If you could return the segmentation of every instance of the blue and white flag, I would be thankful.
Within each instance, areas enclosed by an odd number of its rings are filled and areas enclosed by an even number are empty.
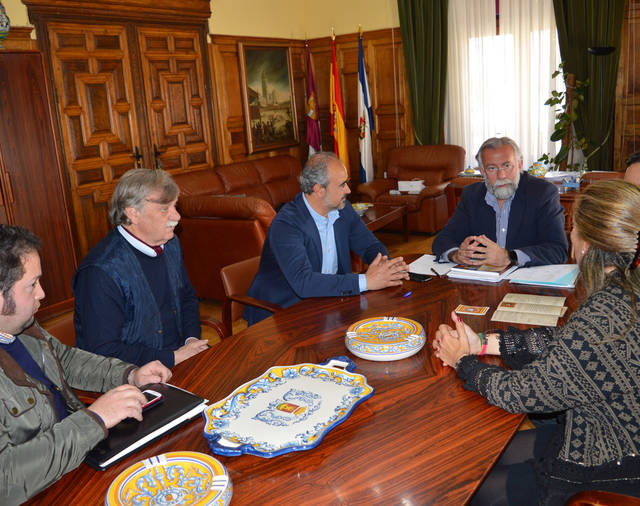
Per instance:
[[[361,182],[371,182],[374,178],[374,171],[372,151],[372,140],[373,118],[370,95],[368,86],[362,46],[362,38],[360,34],[359,39],[358,87],[358,132],[360,156],[360,178]]]

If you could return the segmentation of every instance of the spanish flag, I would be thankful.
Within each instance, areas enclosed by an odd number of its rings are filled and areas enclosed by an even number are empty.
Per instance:
[[[347,141],[341,90],[337,66],[335,42],[335,38],[332,36],[332,52],[330,82],[330,104],[331,134],[334,139],[334,151],[349,172],[349,163],[347,149]]]

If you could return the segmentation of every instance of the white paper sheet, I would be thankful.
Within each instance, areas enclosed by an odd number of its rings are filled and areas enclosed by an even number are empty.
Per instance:
[[[430,275],[434,274],[432,270],[433,268],[439,275],[443,276],[456,264],[452,262],[442,263],[438,263],[434,255],[425,254],[410,264],[410,272],[414,273]]]
[[[551,265],[521,268],[508,276],[511,283],[535,285],[565,288],[573,288],[578,274],[578,266],[575,264],[558,264]]]

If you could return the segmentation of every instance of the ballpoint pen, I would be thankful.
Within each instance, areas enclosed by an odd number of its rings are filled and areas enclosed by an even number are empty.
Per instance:
[[[433,268],[429,269],[434,273],[436,277],[440,278],[441,277],[439,273]]]

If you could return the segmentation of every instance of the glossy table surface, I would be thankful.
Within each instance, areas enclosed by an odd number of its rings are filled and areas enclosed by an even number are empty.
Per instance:
[[[491,324],[490,317],[505,293],[512,292],[567,296],[568,314],[577,306],[574,291],[512,285],[506,282],[494,285],[435,278],[425,283],[406,281],[403,286],[346,298],[308,299],[228,339],[176,367],[171,382],[214,401],[222,399],[243,383],[255,378],[273,365],[289,365],[307,362],[318,363],[335,356],[346,355],[356,362],[356,373],[363,374],[375,391],[373,396],[357,406],[348,419],[328,432],[318,447],[269,459],[248,455],[233,457],[216,456],[229,470],[234,489],[232,504],[452,504],[459,505],[469,499],[517,429],[524,416],[510,414],[490,405],[480,396],[464,390],[452,369],[443,367],[432,353],[431,340],[439,323],[450,322],[450,311],[459,304],[492,306],[485,317],[465,316],[464,320],[474,329],[506,328],[506,324]],[[104,472],[95,471],[84,464],[33,499],[33,504],[102,504],[109,484],[125,468],[142,459],[170,451],[189,450],[210,453],[202,433],[204,422],[198,418]],[[414,356],[394,362],[373,362],[354,357],[346,349],[344,340],[347,327],[356,321],[373,316],[400,316],[416,320],[425,327],[427,345]]]

